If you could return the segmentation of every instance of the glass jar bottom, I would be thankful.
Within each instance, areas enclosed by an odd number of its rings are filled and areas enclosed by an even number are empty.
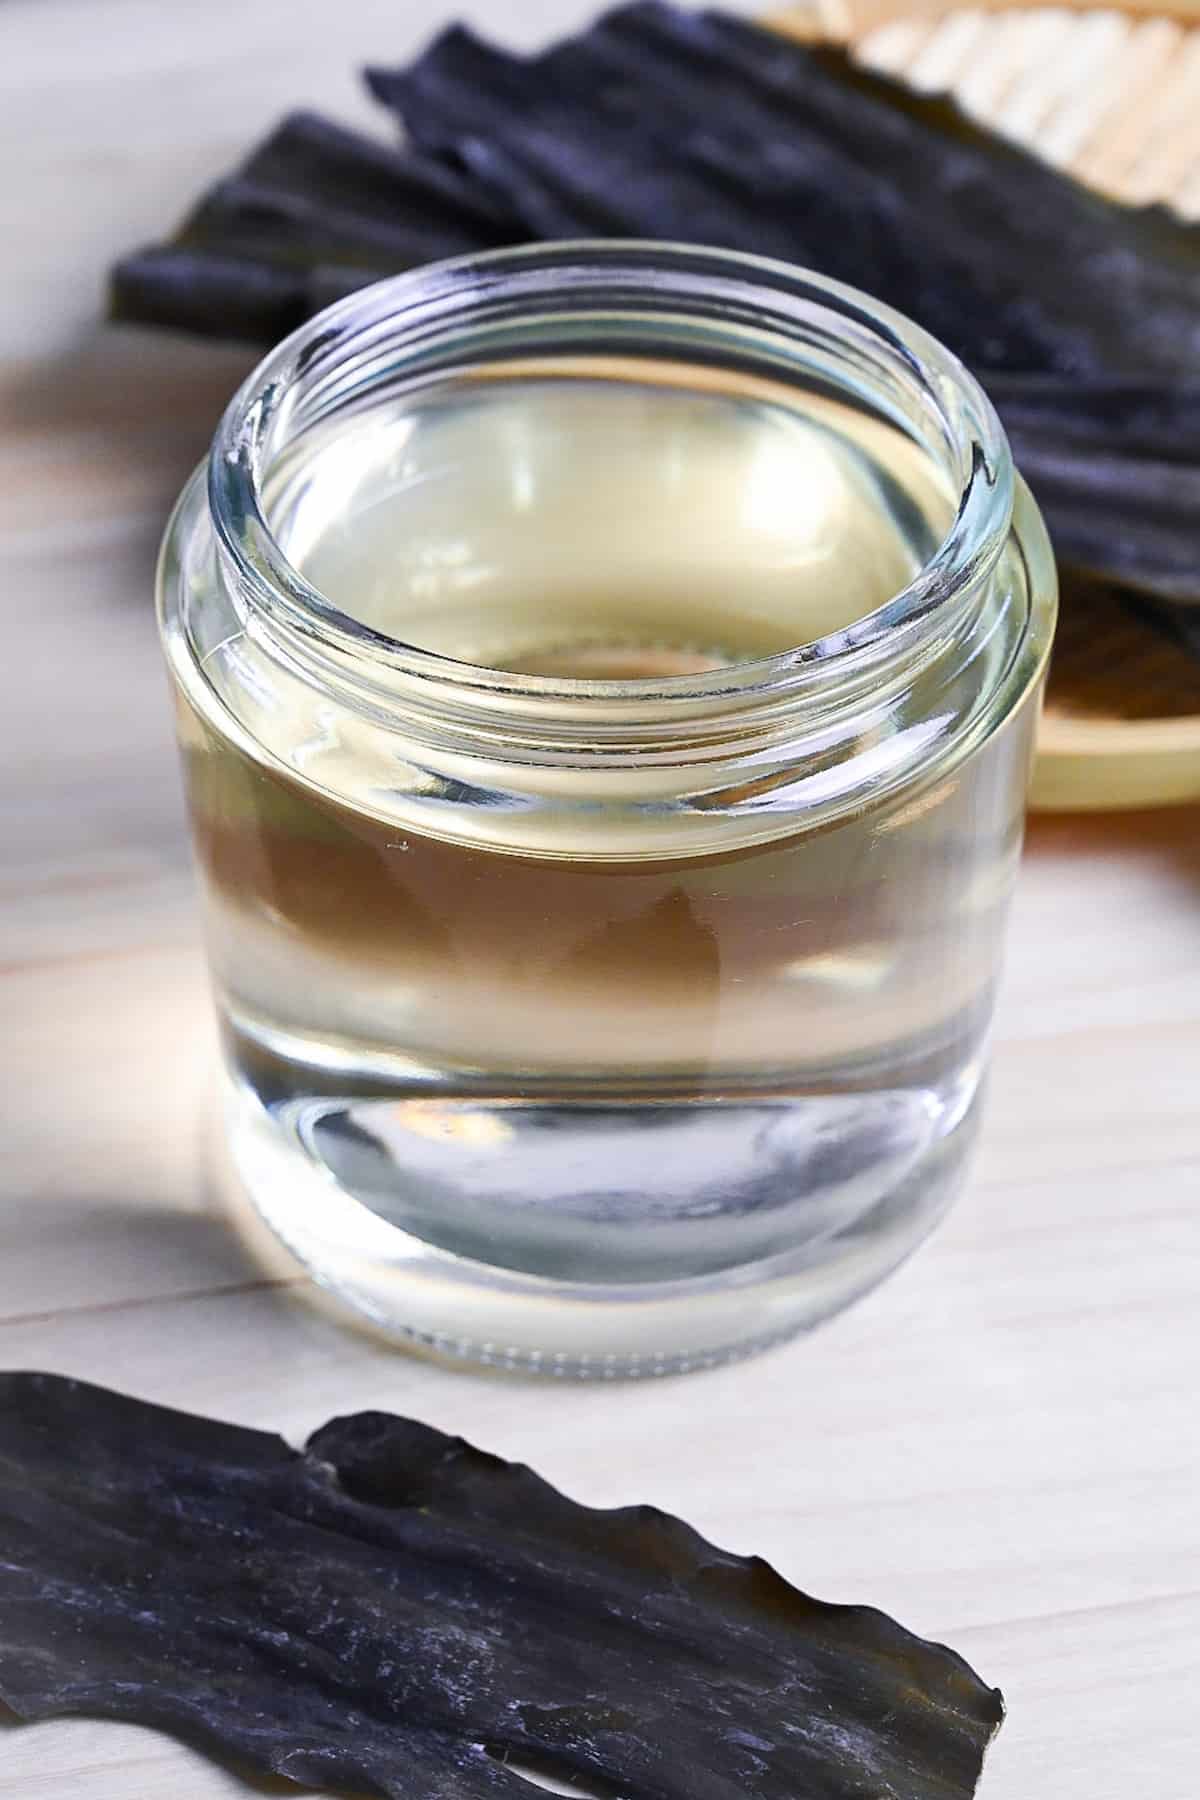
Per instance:
[[[234,1075],[227,1080],[227,1129],[235,1170],[258,1214],[318,1283],[390,1336],[451,1360],[558,1378],[614,1379],[687,1372],[747,1355],[824,1321],[875,1286],[916,1248],[953,1201],[961,1185],[977,1126],[980,1088],[974,1068],[920,1133],[899,1098],[806,1096],[731,1104],[724,1100],[621,1106],[549,1102],[511,1104],[325,1100],[278,1111]],[[603,1195],[575,1192],[575,1204],[555,1209],[539,1186],[539,1168],[554,1169],[557,1182],[572,1168],[606,1172]],[[481,1190],[480,1159],[490,1137],[502,1145],[509,1204]],[[648,1217],[639,1167],[661,1183],[657,1217]],[[679,1206],[661,1196],[662,1169],[680,1171]],[[736,1166],[753,1150],[755,1181],[738,1185]],[[844,1109],[858,1107],[858,1167]],[[836,1159],[822,1150],[836,1138]]]

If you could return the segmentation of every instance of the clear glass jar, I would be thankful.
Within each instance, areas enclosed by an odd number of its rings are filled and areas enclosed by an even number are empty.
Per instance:
[[[1046,536],[989,403],[961,366],[919,329],[858,293],[788,267],[719,251],[635,244],[564,244],[455,262],[379,284],[330,309],[270,354],[236,397],[169,527],[159,576],[162,631],[174,682],[228,1076],[230,1144],[260,1213],[317,1278],[386,1327],[450,1355],[559,1374],[642,1374],[708,1363],[814,1324],[872,1286],[920,1242],[957,1190],[977,1123],[980,1083],[1056,591]]]

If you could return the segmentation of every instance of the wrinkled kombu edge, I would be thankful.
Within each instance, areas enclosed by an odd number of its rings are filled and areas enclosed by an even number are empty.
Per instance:
[[[0,1375],[0,1699],[26,1720],[80,1712],[149,1723],[296,1781],[417,1800],[529,1797],[522,1766],[624,1800],[966,1800],[1002,1714],[1002,1700],[952,1651],[921,1640],[873,1609],[825,1605],[792,1588],[764,1562],[719,1551],[678,1520],[647,1507],[598,1512],[572,1502],[531,1472],[411,1420],[371,1412],[331,1421],[299,1453],[274,1436],[167,1410],[56,1375]]]

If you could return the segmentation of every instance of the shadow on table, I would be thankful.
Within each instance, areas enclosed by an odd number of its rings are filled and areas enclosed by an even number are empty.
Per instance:
[[[1027,823],[1026,855],[1049,855],[1084,863],[1102,857],[1148,858],[1170,866],[1181,879],[1200,887],[1200,806],[1189,805],[1127,812],[1056,814],[1032,814]]]
[[[179,334],[100,323],[55,356],[8,365],[0,373],[0,406],[8,448],[26,453],[30,466],[44,473],[31,491],[33,507],[70,504],[72,523],[103,522],[114,510],[146,516],[147,538],[156,546],[166,514],[183,483],[205,453],[224,406],[262,352],[250,348],[193,340]]]
[[[280,1251],[272,1256],[267,1242],[257,1246],[231,1216],[232,1202],[223,1194],[213,1194],[207,1205],[172,1208],[168,1200],[160,1206],[85,1198],[75,1212],[54,1208],[52,1225],[55,1236],[76,1233],[85,1256],[104,1268],[117,1292],[89,1303],[86,1296],[74,1293],[64,1311],[128,1310],[176,1299],[199,1299],[227,1294],[308,1285],[303,1272]],[[127,1270],[127,1280],[112,1280],[112,1271]]]

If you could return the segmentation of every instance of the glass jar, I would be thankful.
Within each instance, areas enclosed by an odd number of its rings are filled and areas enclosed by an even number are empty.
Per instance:
[[[704,1365],[814,1324],[875,1284],[927,1234],[959,1186],[972,1139],[1056,593],[1047,539],[989,403],[966,371],[925,333],[857,292],[783,265],[713,250],[599,242],[505,252],[428,268],[364,290],[313,320],[267,357],[235,398],[169,526],[159,577],[162,630],[174,684],[227,1070],[230,1145],[260,1213],[318,1279],[389,1329],[448,1355],[557,1374],[629,1375]]]

